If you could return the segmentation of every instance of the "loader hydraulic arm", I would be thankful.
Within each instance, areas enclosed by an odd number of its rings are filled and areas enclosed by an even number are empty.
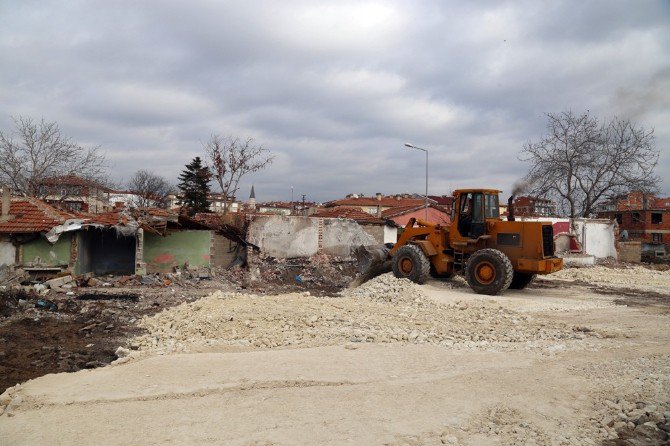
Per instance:
[[[400,247],[406,245],[408,241],[419,236],[426,236],[433,232],[436,225],[422,220],[418,220],[412,217],[405,226],[402,234],[394,246],[389,253],[392,257]],[[415,223],[419,226],[414,228]]]

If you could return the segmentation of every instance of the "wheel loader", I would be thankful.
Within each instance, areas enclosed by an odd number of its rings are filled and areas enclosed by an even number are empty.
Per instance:
[[[548,274],[562,269],[562,259],[554,255],[553,229],[550,222],[527,222],[514,220],[513,195],[508,200],[508,221],[501,220],[499,213],[499,191],[492,189],[462,189],[454,191],[451,225],[440,225],[413,218],[409,220],[397,242],[392,247],[362,248],[357,252],[360,272],[378,274],[390,266],[396,277],[409,279],[422,285],[429,277],[448,278],[455,274],[464,274],[469,286],[479,294],[495,295],[507,289],[523,289],[532,281],[536,274]]]

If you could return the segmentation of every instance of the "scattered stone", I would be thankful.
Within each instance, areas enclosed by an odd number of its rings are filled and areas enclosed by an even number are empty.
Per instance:
[[[122,347],[118,347],[115,352],[115,354],[117,357],[118,358],[124,358],[130,355],[131,351],[129,349]]]

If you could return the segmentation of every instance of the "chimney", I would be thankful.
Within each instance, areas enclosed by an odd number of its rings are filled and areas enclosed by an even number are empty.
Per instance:
[[[9,220],[11,190],[8,186],[4,186],[2,190],[2,201],[1,208],[0,221],[5,221]]]
[[[380,193],[376,193],[376,198],[379,202],[380,201],[382,200],[382,194]]]

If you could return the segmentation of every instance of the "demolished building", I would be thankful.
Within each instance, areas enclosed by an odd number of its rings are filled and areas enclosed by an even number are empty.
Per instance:
[[[229,239],[214,227],[205,223],[160,209],[153,208],[135,209],[118,208],[106,213],[93,215],[63,211],[34,198],[19,197],[11,198],[5,193],[0,221],[0,264],[19,267],[32,274],[41,276],[66,272],[77,275],[92,273],[96,275],[113,274],[147,274],[172,271],[176,267],[182,266],[201,267],[226,266],[235,259],[236,252],[227,248]]]

